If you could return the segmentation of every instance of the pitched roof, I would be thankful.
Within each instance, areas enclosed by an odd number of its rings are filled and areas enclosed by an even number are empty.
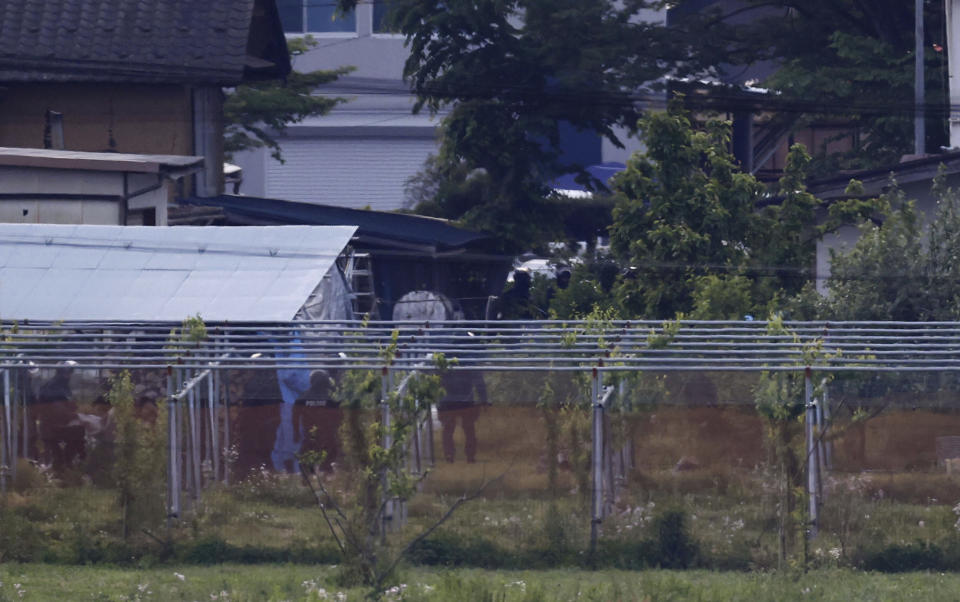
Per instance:
[[[144,173],[166,173],[178,171],[194,171],[202,167],[204,158],[199,156],[193,156],[74,151],[54,149],[44,149],[5,147],[0,147],[0,167],[31,167],[69,169],[96,171],[110,171]]]
[[[231,86],[256,75],[278,77],[289,72],[289,60],[274,0],[0,0],[0,82],[46,81],[203,83]]]
[[[357,238],[362,242],[383,246],[412,245],[427,252],[463,247],[489,239],[486,234],[455,227],[446,220],[418,215],[359,209],[283,200],[224,194],[216,197],[178,199],[178,203],[185,205],[217,207],[222,209],[227,218],[226,222],[234,225],[245,224],[269,225],[278,224],[348,225],[357,226]]]
[[[59,320],[178,321],[195,314],[212,321],[263,322],[293,320],[355,233],[354,226],[290,226],[239,228],[227,227],[153,227],[33,224],[0,224],[0,314],[4,319]]]
[[[942,169],[948,174],[960,173],[960,151],[952,150],[942,153],[910,158],[896,165],[857,171],[846,172],[827,178],[810,182],[807,187],[808,191],[825,200],[844,198],[848,198],[847,188],[852,178],[861,182],[863,190],[862,195],[866,197],[880,195],[891,186],[892,182],[902,185],[920,181],[932,182]]]

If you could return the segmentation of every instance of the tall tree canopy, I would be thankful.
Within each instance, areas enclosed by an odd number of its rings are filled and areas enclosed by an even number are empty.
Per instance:
[[[561,123],[602,135],[618,145],[617,127],[633,130],[639,115],[637,94],[642,87],[676,66],[677,48],[687,43],[640,16],[642,11],[660,3],[640,0],[391,0],[389,16],[395,30],[405,36],[410,53],[403,73],[418,98],[417,108],[431,111],[450,110],[444,121],[439,155],[428,176],[439,183],[429,188],[438,194],[420,209],[451,218],[461,218],[470,226],[498,233],[509,250],[523,249],[556,233],[559,213],[545,201],[549,191],[543,183],[551,177],[581,167],[565,163],[558,150]],[[341,9],[350,9],[357,0],[340,0]]]
[[[770,107],[803,116],[805,120],[832,121],[857,128],[852,137],[853,150],[821,158],[820,171],[830,171],[839,168],[866,168],[896,163],[903,154],[913,152],[914,2],[897,0],[726,0],[703,10],[701,0],[681,0],[675,4],[676,29],[703,41],[694,51],[702,55],[699,60],[719,67],[724,63],[741,66],[766,62],[777,69],[760,83],[782,94]],[[925,2],[925,50],[927,107],[927,148],[936,148],[945,143],[945,104],[946,68],[943,3]],[[820,154],[823,149],[809,149]]]

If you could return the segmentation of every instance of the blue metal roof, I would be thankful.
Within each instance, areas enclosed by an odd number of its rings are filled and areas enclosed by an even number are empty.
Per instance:
[[[606,185],[613,176],[626,169],[625,164],[616,162],[606,162],[587,166],[585,169],[590,175]],[[569,190],[586,192],[587,190],[583,185],[576,182],[576,178],[579,174],[573,173],[561,175],[549,183],[550,187],[556,190]]]

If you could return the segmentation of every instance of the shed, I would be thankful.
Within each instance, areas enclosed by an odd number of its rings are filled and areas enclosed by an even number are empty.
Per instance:
[[[167,200],[179,180],[203,169],[204,157],[194,156],[86,152],[46,149],[0,147],[0,222],[117,225],[167,225]]]
[[[240,226],[293,224],[330,225],[350,224],[358,227],[351,245],[354,251],[366,255],[372,265],[372,291],[376,300],[374,317],[388,320],[393,318],[394,307],[406,294],[417,291],[428,291],[445,296],[456,306],[455,316],[461,313],[468,319],[481,319],[485,317],[489,297],[500,295],[513,258],[496,252],[487,234],[457,227],[447,220],[405,213],[365,210],[284,200],[234,195],[221,195],[216,197],[180,199],[171,219],[190,221],[192,212],[199,211],[198,217],[205,223],[213,221],[219,224]],[[364,284],[354,279],[356,292],[360,294]],[[366,308],[359,308],[357,313],[366,313]]]

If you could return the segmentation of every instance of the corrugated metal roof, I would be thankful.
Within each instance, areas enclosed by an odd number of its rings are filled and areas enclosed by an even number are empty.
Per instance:
[[[51,149],[0,147],[0,166],[33,167],[88,170],[93,171],[115,171],[145,173],[158,173],[166,168],[201,167],[205,158],[198,156],[188,156],[75,151]]]
[[[248,66],[248,50],[280,62],[273,71],[274,77],[289,72],[289,63],[275,6],[272,1],[244,0],[0,0],[0,81],[90,81],[240,83]],[[253,25],[270,29],[255,38],[272,47],[268,50],[250,47],[251,29]]]
[[[0,224],[0,317],[7,320],[116,320],[125,321],[180,320],[197,314],[210,321],[263,322],[292,320],[356,231],[354,226],[182,227],[92,226],[33,224]]]

